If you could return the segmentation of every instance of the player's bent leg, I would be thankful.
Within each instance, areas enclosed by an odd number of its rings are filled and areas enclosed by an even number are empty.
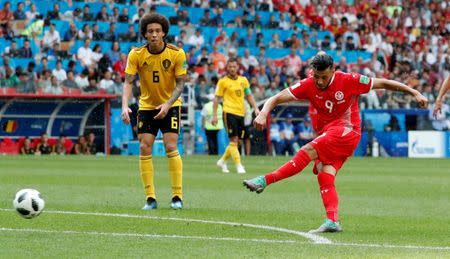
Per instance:
[[[317,159],[317,153],[311,145],[307,144],[303,146],[291,160],[273,172],[263,176],[259,176],[250,180],[243,181],[243,184],[251,191],[255,191],[260,194],[265,188],[267,186],[271,184],[281,180],[292,176],[300,172],[308,165],[311,159]]]
[[[168,132],[163,134],[163,139],[165,146],[168,159],[168,169],[171,180],[172,190],[172,195],[171,208],[176,209],[182,209],[182,200],[183,196],[182,189],[182,161],[179,153],[177,147],[178,138],[178,134]]]
[[[140,147],[139,168],[147,200],[143,208],[145,210],[157,209],[155,190],[154,183],[154,172],[152,158],[152,146],[155,138],[154,135],[147,133],[143,133],[138,136],[140,143]]]

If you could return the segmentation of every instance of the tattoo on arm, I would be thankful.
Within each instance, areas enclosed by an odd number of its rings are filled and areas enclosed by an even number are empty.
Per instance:
[[[185,78],[184,76],[182,77],[176,77],[176,86],[168,102],[171,105],[178,99],[183,91],[185,83]]]
[[[125,75],[125,82],[129,84],[132,84],[135,77],[134,75],[126,74]]]

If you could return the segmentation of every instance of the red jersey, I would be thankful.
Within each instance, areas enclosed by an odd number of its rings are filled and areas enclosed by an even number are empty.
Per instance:
[[[360,132],[361,128],[360,124],[361,122],[358,104],[358,99],[359,95],[370,91],[373,84],[372,78],[355,73],[344,73],[337,70],[333,76],[328,87],[322,91],[318,89],[313,78],[309,77],[288,88],[290,92],[297,100],[309,100],[311,105],[317,112],[317,130],[320,135],[331,126],[341,126],[353,128],[353,130]]]

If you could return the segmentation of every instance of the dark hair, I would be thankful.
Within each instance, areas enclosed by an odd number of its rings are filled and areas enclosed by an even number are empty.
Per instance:
[[[317,54],[313,59],[311,63],[311,65],[314,69],[319,71],[323,71],[329,68],[332,68],[334,63],[333,58],[329,55],[324,53],[322,54]]]
[[[227,62],[227,64],[233,62],[239,63],[238,62],[237,58],[229,58]]]
[[[167,37],[169,30],[169,22],[167,18],[160,14],[156,13],[152,13],[150,14],[146,14],[141,18],[140,23],[140,30],[141,34],[145,39],[145,32],[146,34],[148,24],[155,23],[160,24],[165,35],[164,38]]]

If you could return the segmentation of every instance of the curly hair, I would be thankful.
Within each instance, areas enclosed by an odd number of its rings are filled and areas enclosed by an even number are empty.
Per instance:
[[[145,34],[147,30],[147,25],[153,23],[155,23],[160,24],[165,35],[164,38],[167,37],[169,30],[169,23],[168,19],[164,16],[160,14],[156,13],[152,13],[150,14],[146,14],[141,18],[140,23],[140,30],[141,34],[145,39]]]

